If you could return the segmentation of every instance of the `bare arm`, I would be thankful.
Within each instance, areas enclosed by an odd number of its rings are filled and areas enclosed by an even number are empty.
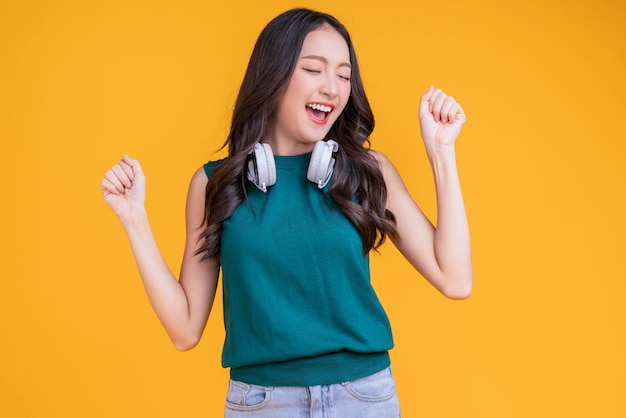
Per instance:
[[[177,349],[186,350],[193,348],[199,341],[209,316],[214,301],[220,265],[217,259],[202,260],[193,254],[198,244],[199,230],[204,214],[204,200],[207,178],[201,167],[193,176],[187,197],[186,214],[186,242],[180,276],[180,281],[171,273],[163,258],[153,235],[144,206],[145,194],[145,177],[138,161],[126,156],[108,172],[102,182],[103,198],[119,218],[127,234],[146,292],[157,315]]]
[[[455,299],[463,299],[470,295],[473,281],[469,229],[456,164],[454,143],[465,120],[465,116],[460,106],[450,97],[438,90],[431,89],[421,98],[420,109],[420,122],[423,138],[434,175],[437,199],[437,227],[435,228],[415,203],[394,166],[386,157],[379,153],[374,154],[380,164],[386,184],[388,193],[387,208],[396,215],[398,236],[393,242],[411,264],[432,284],[447,297]]]

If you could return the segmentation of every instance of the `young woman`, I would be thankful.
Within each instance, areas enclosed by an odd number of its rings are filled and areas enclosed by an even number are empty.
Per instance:
[[[223,281],[226,336],[222,362],[231,372],[225,412],[226,417],[396,417],[400,414],[388,352],[394,346],[388,319],[370,284],[368,254],[389,236],[409,262],[448,298],[466,298],[471,293],[472,277],[469,231],[456,167],[454,144],[466,117],[453,98],[432,87],[420,98],[419,115],[422,136],[434,174],[438,205],[438,224],[435,229],[412,200],[395,168],[385,156],[366,147],[375,122],[364,90],[354,49],[345,27],[332,16],[305,9],[293,9],[278,16],[267,25],[257,41],[235,105],[230,132],[227,139],[228,158],[203,165],[192,178],[187,201],[187,239],[179,280],[170,272],[157,247],[144,209],[145,177],[138,161],[126,156],[107,172],[102,182],[103,197],[120,220],[128,236],[147,294],[162,324],[178,350],[189,350],[198,343],[212,307],[221,268]]]

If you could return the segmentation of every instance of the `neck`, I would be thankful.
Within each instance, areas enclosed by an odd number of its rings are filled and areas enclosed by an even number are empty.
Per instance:
[[[288,156],[299,155],[307,153],[312,151],[314,147],[315,143],[300,142],[293,140],[276,140],[276,138],[269,138],[267,137],[262,141],[269,144],[272,149],[273,154],[279,156]]]

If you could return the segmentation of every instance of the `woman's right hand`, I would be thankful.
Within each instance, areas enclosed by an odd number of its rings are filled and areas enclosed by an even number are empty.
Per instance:
[[[145,177],[139,162],[124,154],[123,159],[121,160],[105,173],[105,176],[101,183],[101,190],[105,201],[122,222],[128,219],[132,216],[133,211],[139,210],[144,211],[145,193]]]

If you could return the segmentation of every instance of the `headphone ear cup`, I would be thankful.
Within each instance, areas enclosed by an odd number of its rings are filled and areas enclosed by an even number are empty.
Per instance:
[[[271,148],[268,144],[257,143],[251,152],[252,156],[248,163],[248,167],[247,178],[258,188],[265,193],[268,187],[274,185],[276,181],[276,173],[273,155]]]
[[[338,143],[332,140],[327,141],[320,141],[316,143],[312,153],[307,174],[307,179],[317,185],[319,189],[323,189],[330,180],[334,168],[335,160],[331,155],[338,150]]]
[[[264,150],[263,156],[264,155],[266,160],[267,174],[267,186],[273,186],[276,182],[276,172],[275,163],[272,150],[269,144],[263,143],[262,142],[262,146]]]

